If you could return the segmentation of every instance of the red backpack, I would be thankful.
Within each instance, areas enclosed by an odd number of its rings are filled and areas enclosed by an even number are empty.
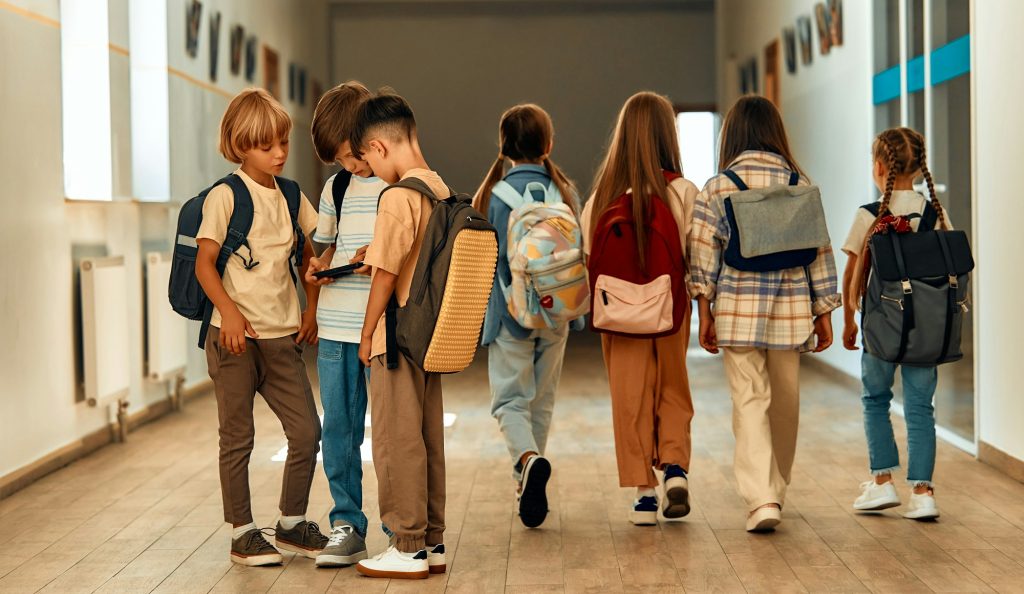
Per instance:
[[[685,282],[686,271],[678,227],[670,208],[665,202],[652,196],[650,213],[651,220],[647,222],[646,271],[642,271],[639,264],[632,207],[632,194],[627,193],[616,199],[600,217],[594,229],[593,244],[588,264],[592,301],[591,324],[593,331],[635,338],[654,338],[672,335],[679,331],[689,303],[689,297]],[[681,176],[677,173],[662,172],[669,183]]]

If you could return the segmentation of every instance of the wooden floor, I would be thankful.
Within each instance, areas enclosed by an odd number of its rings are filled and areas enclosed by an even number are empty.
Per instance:
[[[849,507],[866,475],[866,456],[857,395],[808,369],[804,373],[802,427],[794,477],[780,530],[770,535],[749,535],[743,530],[744,508],[734,489],[730,408],[719,359],[693,355],[689,364],[696,404],[691,485],[694,508],[685,521],[644,528],[629,525],[625,515],[633,494],[617,486],[607,389],[597,342],[576,334],[568,355],[548,454],[555,466],[550,491],[552,512],[541,529],[525,530],[514,516],[510,465],[495,422],[489,416],[485,365],[445,380],[446,410],[458,415],[447,436],[448,466],[447,542],[450,572],[424,581],[392,582],[362,578],[352,569],[316,569],[311,560],[286,554],[283,567],[245,569],[228,559],[230,529],[222,522],[218,482],[215,402],[209,396],[190,402],[183,413],[170,415],[132,434],[127,444],[107,447],[0,502],[0,531],[6,546],[0,558],[0,592],[231,592],[625,592],[744,591],[783,592],[1024,591],[1024,486],[940,442],[937,479],[941,521],[925,524],[904,520],[894,510],[874,516],[854,516]],[[273,526],[283,463],[271,460],[285,444],[277,421],[260,400],[251,481],[258,524]],[[318,470],[309,515],[326,527],[330,501],[325,479]],[[365,488],[370,526],[378,526],[374,474],[367,462]],[[384,548],[384,536],[374,527],[368,542],[372,555]]]

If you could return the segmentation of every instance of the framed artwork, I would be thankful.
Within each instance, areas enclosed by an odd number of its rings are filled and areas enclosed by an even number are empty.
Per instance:
[[[290,101],[297,101],[297,88],[298,68],[295,63],[291,62],[288,67],[288,97]]]
[[[244,75],[246,80],[250,83],[254,83],[256,72],[257,50],[258,45],[256,36],[251,36],[246,39],[244,51],[245,51],[245,71]]]
[[[783,31],[783,43],[786,67],[788,74],[795,74],[797,69],[796,46],[796,33],[794,27],[786,27]]]
[[[186,4],[186,51],[187,55],[193,58],[197,57],[198,52],[199,34],[199,30],[201,21],[202,5],[199,0],[192,0]]]
[[[756,57],[752,57],[741,65],[740,70],[740,76],[741,86],[740,90],[742,94],[756,94],[758,91],[758,65]]]
[[[264,88],[273,96],[279,100],[281,99],[281,88],[279,66],[279,58],[278,53],[264,44],[263,49]]]
[[[303,67],[298,69],[297,78],[297,90],[296,94],[299,105],[305,105],[306,101],[306,88],[307,74],[305,68]]]
[[[232,75],[237,76],[241,73],[242,59],[242,53],[244,42],[244,28],[240,25],[235,25],[231,28],[230,39],[230,70]]]
[[[843,45],[843,23],[842,12],[843,14],[842,0],[828,0],[828,6],[831,17],[831,41],[833,46],[839,46]]]
[[[812,31],[812,27],[810,18],[806,16],[798,17],[797,28],[800,44],[801,63],[805,66],[810,65],[813,60]]]
[[[824,2],[818,2],[815,7],[815,11],[817,26],[820,53],[825,56],[831,51],[832,40],[831,14]]]
[[[215,82],[217,78],[219,51],[219,38],[221,19],[221,13],[218,11],[211,14],[210,19],[210,29],[209,33],[210,45],[210,59],[209,70],[210,80]]]

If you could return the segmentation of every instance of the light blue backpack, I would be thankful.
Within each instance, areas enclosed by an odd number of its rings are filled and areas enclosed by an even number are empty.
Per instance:
[[[522,326],[529,329],[548,328],[553,329],[589,313],[590,293],[582,247],[582,235],[577,217],[563,199],[555,184],[529,183],[521,194],[502,179],[493,188],[493,194],[512,210],[509,219],[507,239],[507,255],[511,272],[511,285],[506,286],[499,275],[499,282],[505,296],[510,314]],[[534,191],[544,192],[543,202],[534,199]]]

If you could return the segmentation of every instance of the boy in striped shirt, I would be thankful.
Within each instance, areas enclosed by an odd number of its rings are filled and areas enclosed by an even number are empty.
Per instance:
[[[323,462],[334,504],[330,514],[332,529],[328,545],[317,558],[316,566],[347,566],[367,557],[365,542],[368,522],[362,510],[362,469],[360,448],[363,441],[367,398],[366,375],[357,355],[370,285],[369,276],[352,274],[332,280],[312,278],[313,272],[361,261],[373,235],[379,194],[388,184],[375,176],[367,163],[353,156],[348,139],[359,105],[371,94],[361,83],[351,81],[330,89],[317,104],[312,125],[313,142],[320,161],[339,164],[351,175],[341,172],[328,180],[321,194],[318,223],[313,240],[330,246],[320,257],[311,259],[307,280],[321,285],[317,314],[319,333],[318,373],[324,418],[322,437]],[[339,213],[333,197],[336,183],[346,183]]]

